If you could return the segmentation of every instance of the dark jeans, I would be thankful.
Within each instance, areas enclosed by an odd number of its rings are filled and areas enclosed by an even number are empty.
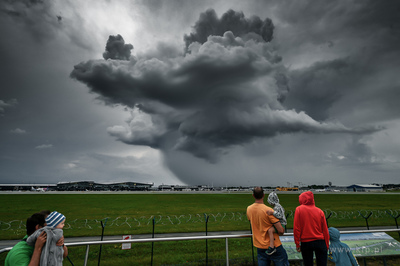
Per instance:
[[[268,255],[264,252],[268,249],[263,249],[257,248],[257,255],[258,265],[261,266],[269,266],[271,265],[271,261],[273,261],[275,266],[289,266],[288,257],[286,251],[281,244],[280,246],[276,247],[276,251],[273,255]]]
[[[326,266],[327,264],[327,248],[326,244],[324,240],[314,240],[316,241],[306,242],[301,242],[301,251],[303,259],[304,265],[305,266],[313,266],[313,253],[315,252],[317,266]]]

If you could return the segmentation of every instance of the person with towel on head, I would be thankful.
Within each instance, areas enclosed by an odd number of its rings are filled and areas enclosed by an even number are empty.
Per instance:
[[[272,215],[279,219],[280,223],[284,229],[287,224],[287,219],[286,221],[285,211],[281,204],[279,203],[279,199],[276,193],[272,191],[269,195],[267,200],[269,204],[273,206],[273,210],[267,210],[267,215]],[[277,232],[277,229],[273,226],[268,229],[268,234],[270,238],[270,247],[267,249],[266,254],[271,255],[276,252],[276,248],[274,246],[274,232]]]
[[[35,245],[36,240],[39,235],[44,231],[47,235],[46,243],[42,249],[42,252],[40,258],[40,266],[50,265],[55,266],[61,266],[64,258],[68,255],[68,250],[66,246],[57,246],[56,244],[59,239],[63,237],[63,228],[65,224],[66,217],[62,214],[56,211],[52,211],[46,218],[46,226],[36,231],[31,236],[30,235],[26,241],[31,246]]]

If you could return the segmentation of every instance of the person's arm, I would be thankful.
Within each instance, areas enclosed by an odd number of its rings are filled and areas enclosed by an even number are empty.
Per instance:
[[[56,246],[63,246],[64,244],[64,236],[63,236],[56,242]]]
[[[63,245],[64,255],[63,253],[63,258],[66,258],[68,255],[68,250],[67,246]]]
[[[328,260],[333,262],[336,263],[337,261],[337,251],[333,252],[329,249],[328,252]]]
[[[300,222],[300,210],[296,208],[294,217],[293,228],[294,240],[296,245],[296,249],[299,253],[301,251],[300,246],[300,237],[301,233]]]
[[[327,225],[325,216],[323,212],[321,211],[322,212],[321,223],[323,233],[325,242],[327,249],[329,249],[329,238],[330,240],[329,231]]]
[[[278,232],[278,235],[283,235],[284,233],[284,229],[281,224],[282,223],[278,222],[274,224],[275,227]]]
[[[45,243],[46,243],[47,235],[45,231],[43,231],[37,238],[35,244],[34,251],[29,264],[27,265],[30,266],[38,266],[40,262],[40,258],[42,249]]]
[[[63,236],[57,241],[56,246],[62,246],[64,251],[63,258],[67,257],[68,255],[68,249],[64,244],[64,236]]]
[[[351,262],[352,266],[359,266],[359,265],[354,255],[350,250],[349,248],[348,251],[349,252],[347,252]]]

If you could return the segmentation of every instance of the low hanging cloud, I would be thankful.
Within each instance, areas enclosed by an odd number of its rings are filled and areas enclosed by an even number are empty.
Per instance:
[[[230,10],[219,19],[213,10],[206,10],[195,25],[193,34],[185,35],[186,53],[171,53],[169,57],[161,53],[149,52],[130,58],[130,51],[134,46],[125,43],[121,35],[109,37],[104,55],[105,60],[90,60],[76,65],[71,73],[71,77],[85,84],[107,104],[122,104],[132,109],[132,118],[127,122],[128,126],[115,126],[108,129],[108,133],[125,143],[135,145],[144,145],[163,150],[180,150],[214,163],[233,146],[246,144],[258,138],[269,138],[282,134],[290,134],[302,132],[315,134],[344,133],[361,134],[375,132],[376,128],[353,129],[336,122],[317,121],[301,110],[288,109],[281,104],[289,93],[287,71],[280,57],[269,42],[273,35],[273,25],[270,19],[262,20],[256,17],[248,19],[241,13]]]
[[[43,145],[39,145],[35,147],[35,149],[42,150],[46,149],[50,149],[54,147],[53,146],[52,144],[41,144]]]
[[[10,130],[10,133],[20,135],[26,134],[27,133],[26,130],[20,129],[21,128],[17,128],[13,130]]]
[[[16,99],[12,99],[7,101],[1,100],[0,101],[0,116],[5,114],[6,109],[13,107],[18,104],[17,100]]]
[[[377,154],[369,147],[366,141],[358,136],[354,136],[342,152],[338,153],[329,153],[327,156],[328,160],[332,161],[334,163],[341,165],[361,165],[366,166],[379,165],[383,163],[385,159],[384,157]]]

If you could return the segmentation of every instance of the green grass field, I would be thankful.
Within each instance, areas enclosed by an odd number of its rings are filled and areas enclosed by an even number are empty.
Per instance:
[[[46,193],[30,194],[0,194],[0,199],[3,204],[0,210],[0,239],[21,239],[25,233],[24,224],[28,216],[35,212],[45,209],[59,211],[67,217],[66,226],[64,232],[65,237],[80,236],[99,236],[101,232],[100,221],[108,220],[105,229],[105,235],[140,234],[150,234],[152,230],[152,221],[155,220],[155,233],[178,232],[200,232],[205,230],[205,216],[210,217],[207,225],[209,231],[233,231],[249,230],[249,223],[245,215],[246,207],[254,202],[250,192],[246,194],[238,193],[214,194],[163,194],[159,193],[141,194],[50,194]],[[344,227],[367,226],[363,217],[372,214],[368,221],[370,226],[394,226],[396,221],[386,212],[390,210],[395,214],[400,211],[400,194],[357,194],[350,193],[346,194],[315,194],[316,205],[325,211],[326,215],[332,215],[328,220],[329,226]],[[185,243],[156,243],[155,260],[176,264],[191,262],[195,265],[204,264],[204,243],[197,241],[189,241]],[[134,244],[134,248],[128,251],[121,250],[120,245],[103,247],[102,260],[107,261],[102,265],[148,265],[150,244]],[[230,240],[230,257],[239,261],[245,256],[245,260],[251,260],[251,248],[248,239]],[[298,204],[298,194],[279,194],[280,201],[289,215],[288,220],[288,228],[292,228],[294,211]],[[209,249],[216,264],[221,260],[221,266],[225,263],[224,259],[225,253],[224,241],[214,240],[209,242]],[[77,266],[83,258],[85,250],[79,247],[71,249],[70,255]],[[97,262],[98,246],[89,254],[93,265]],[[0,263],[4,261],[5,254],[0,254]],[[178,252],[173,250],[183,250]]]

